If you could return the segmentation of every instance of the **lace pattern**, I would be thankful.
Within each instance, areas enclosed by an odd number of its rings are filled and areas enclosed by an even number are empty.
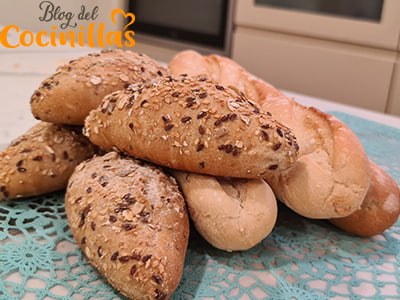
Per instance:
[[[345,233],[323,220],[309,220],[297,215],[280,204],[277,224],[270,236],[248,251],[228,253],[213,248],[192,229],[182,280],[172,299],[314,299],[398,299],[400,294],[400,221],[383,234],[370,238],[361,238]],[[0,299],[126,299],[108,284],[87,261],[75,243],[67,223],[64,207],[64,192],[58,192],[47,195],[17,200],[4,201],[0,203]],[[400,178],[400,165],[398,154],[400,143],[400,130],[345,114],[332,112],[351,127],[360,138],[371,158],[380,165],[399,182]]]

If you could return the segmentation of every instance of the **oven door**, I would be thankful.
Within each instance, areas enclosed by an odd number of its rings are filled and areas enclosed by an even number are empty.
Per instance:
[[[396,50],[399,46],[398,44],[400,29],[400,0],[376,0],[377,9],[379,10],[379,19],[374,19],[362,18],[358,15],[360,8],[365,9],[365,2],[358,0],[331,1],[323,0],[294,1],[288,0],[284,1],[264,0],[243,0],[237,1],[236,18],[236,24],[240,26],[265,29],[272,31],[280,32],[348,43],[362,45],[384,49]],[[332,14],[324,12],[324,5],[332,7],[335,3],[339,6],[344,4],[348,9],[351,2],[359,6],[358,11],[354,9],[355,15],[347,14]],[[301,8],[301,3],[305,3]]]

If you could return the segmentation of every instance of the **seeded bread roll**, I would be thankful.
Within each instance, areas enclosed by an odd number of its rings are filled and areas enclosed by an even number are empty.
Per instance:
[[[182,274],[189,233],[189,222],[184,200],[174,179],[155,167],[137,160],[120,156],[113,151],[103,156],[98,156],[84,162],[78,166],[70,179],[66,193],[65,204],[69,225],[76,241],[91,263],[113,286],[130,299],[168,299],[178,285]]]
[[[336,118],[317,109],[303,106],[285,96],[272,86],[250,74],[244,69],[231,60],[217,55],[204,56],[192,51],[186,51],[178,54],[169,64],[170,73],[196,75],[201,72],[206,76],[210,76],[215,80],[224,84],[238,86],[248,94],[252,96],[254,101],[261,105],[262,111],[271,113],[278,120],[291,128],[296,136],[300,149],[298,158],[290,168],[273,173],[265,174],[266,181],[270,184],[278,199],[298,213],[306,217],[323,219],[347,216],[359,208],[368,190],[370,177],[369,172],[369,161],[361,143],[355,134],[342,122]]]
[[[396,181],[392,178],[379,166],[370,160],[371,174],[371,183],[367,194],[362,204],[360,209],[348,216],[343,218],[331,219],[329,221],[338,227],[348,232],[361,236],[367,237],[376,235],[382,233],[393,225],[398,220],[400,212],[400,191]]]
[[[295,138],[290,129],[276,121],[269,114],[261,113],[256,105],[243,94],[233,89],[216,84],[203,77],[194,77],[182,76],[174,78],[166,78],[148,85],[137,85],[108,95],[97,109],[92,111],[85,122],[85,133],[93,143],[105,149],[114,149],[129,155],[150,161],[157,164],[175,169],[220,176],[256,178],[285,169],[292,165],[297,156],[298,148]]]
[[[242,179],[226,177],[217,177],[179,171],[172,171],[172,173],[177,180],[184,194],[186,202],[188,206],[190,217],[199,233],[212,245],[219,249],[228,251],[247,250],[259,243],[270,234],[275,224],[277,216],[277,206],[276,199],[271,188],[263,179]]]
[[[88,141],[81,133],[82,127],[63,126],[44,122],[39,122],[24,134],[17,138],[6,148],[0,154],[0,199],[7,199],[25,197],[38,195],[66,188],[68,179],[77,165],[84,160],[92,156],[95,151],[95,146]]]
[[[78,125],[83,125],[85,118],[91,110],[97,107],[105,95],[123,88],[130,83],[141,82],[162,76],[166,74],[166,69],[148,56],[132,52],[116,49],[114,50],[104,50],[99,53],[94,53],[71,61],[67,64],[59,67],[55,74],[44,80],[39,87],[33,94],[31,98],[31,110],[35,118],[48,122]]]

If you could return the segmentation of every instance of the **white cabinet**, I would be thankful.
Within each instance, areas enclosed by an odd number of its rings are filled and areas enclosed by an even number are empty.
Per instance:
[[[396,54],[392,51],[375,49],[296,36],[240,27],[235,31],[232,56],[234,60],[256,75],[276,86],[277,88],[289,90],[377,111],[385,113]]]
[[[236,28],[233,37],[232,58],[251,72],[264,79],[279,88],[293,91],[390,114],[400,115],[400,42],[400,0],[385,0],[380,22],[355,20],[339,17],[274,8],[255,4],[253,0],[241,0],[237,2],[235,21]]]

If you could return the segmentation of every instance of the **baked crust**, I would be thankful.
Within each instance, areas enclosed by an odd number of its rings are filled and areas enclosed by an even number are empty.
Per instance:
[[[72,60],[67,64],[59,67],[54,74],[44,80],[38,89],[34,91],[30,101],[31,110],[35,118],[45,121],[56,123],[79,125],[83,125],[85,118],[91,110],[97,107],[105,96],[110,93],[124,88],[128,84],[146,81],[166,75],[167,70],[157,62],[146,55],[117,49],[111,50],[104,50],[98,53],[94,53]]]
[[[337,217],[342,217],[350,214],[359,208],[368,190],[370,177],[368,158],[359,139],[345,124],[336,118],[317,109],[303,106],[285,96],[272,86],[250,74],[236,63],[229,59],[216,55],[203,56],[193,51],[185,51],[180,53],[170,62],[169,67],[171,74],[187,73],[193,75],[201,73],[227,85],[236,86],[251,96],[261,107],[262,111],[271,113],[277,120],[292,129],[295,134],[300,149],[298,158],[290,168],[264,176],[273,189],[278,199],[298,213],[306,217],[323,219]]]
[[[348,216],[343,218],[329,219],[330,222],[340,228],[348,232],[361,236],[368,237],[383,233],[387,229],[389,228],[398,220],[400,212],[400,191],[396,181],[392,178],[377,164],[370,160],[371,176],[371,183],[367,194],[362,204],[360,209]]]
[[[295,137],[290,129],[273,119],[269,114],[261,112],[255,103],[237,90],[219,85],[204,77],[179,76],[165,78],[147,85],[132,85],[127,89],[113,93],[105,97],[101,105],[90,113],[85,123],[85,133],[93,143],[105,149],[113,149],[135,157],[147,160],[166,167],[211,175],[248,178],[259,178],[290,167],[296,159],[298,148]]]
[[[219,249],[227,251],[235,251],[248,250],[260,242],[270,234],[274,227],[277,217],[277,205],[275,196],[272,190],[266,182],[262,179],[244,179],[225,177],[217,177],[179,171],[174,171],[172,173],[177,180],[184,194],[189,211],[190,216],[197,230],[210,244]]]
[[[25,197],[38,195],[60,190],[65,189],[69,177],[77,165],[84,160],[92,156],[96,152],[96,148],[81,132],[83,127],[76,127],[59,125],[45,122],[39,122],[30,129],[24,134],[12,141],[11,144],[0,153],[0,199]]]
[[[174,179],[168,176],[156,167],[134,159],[121,156],[114,152],[110,152],[103,156],[97,156],[80,164],[70,178],[66,193],[65,206],[69,224],[75,239],[93,266],[119,291],[132,299],[167,299],[177,287],[182,274],[189,233],[189,222],[184,200]]]

